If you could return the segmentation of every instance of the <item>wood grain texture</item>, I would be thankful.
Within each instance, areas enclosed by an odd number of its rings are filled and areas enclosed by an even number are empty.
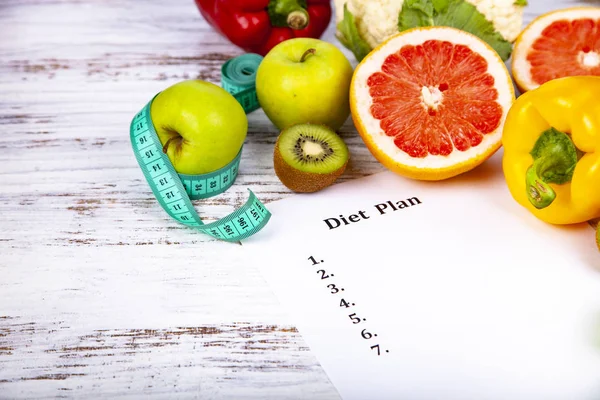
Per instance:
[[[220,66],[225,60],[242,53],[208,28],[191,1],[96,1],[3,1],[0,5],[0,125],[4,133],[0,138],[0,276],[0,398],[96,397],[257,398],[338,398],[337,393],[255,269],[242,258],[240,246],[216,242],[170,220],[155,201],[133,156],[128,137],[129,120],[155,93],[182,79],[199,78],[218,83]],[[250,115],[250,128],[237,184],[223,195],[195,204],[206,221],[224,216],[247,199],[247,186],[266,202],[289,195],[272,173],[271,152],[277,132],[260,111]]]
[[[242,52],[212,31],[201,18],[192,0],[163,1],[105,0],[1,0],[0,11],[0,261],[0,398],[77,398],[116,397],[237,398],[339,398],[331,383],[240,245],[220,243],[172,221],[154,199],[135,160],[129,142],[128,128],[131,117],[157,92],[182,79],[198,78],[218,83],[221,63]],[[234,186],[221,196],[195,203],[205,222],[221,218],[245,202],[249,187],[266,203],[292,195],[274,176],[271,153],[278,133],[260,109],[249,115],[249,133],[244,149],[239,176]],[[384,170],[367,151],[349,120],[340,131],[351,152],[351,163],[339,183]],[[530,0],[526,21],[545,10],[584,2]],[[332,24],[324,38],[336,43]]]

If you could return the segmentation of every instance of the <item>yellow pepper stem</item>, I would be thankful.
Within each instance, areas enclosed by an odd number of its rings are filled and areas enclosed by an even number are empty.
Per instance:
[[[555,191],[546,183],[540,178],[538,171],[540,167],[542,159],[537,159],[533,165],[528,168],[526,175],[526,182],[528,198],[532,205],[538,209],[541,209],[547,207],[555,200],[556,196]]]
[[[578,151],[570,137],[565,133],[552,128],[542,133],[536,142],[530,154],[534,159],[533,165],[529,167],[526,173],[526,184],[527,196],[532,205],[539,209],[547,208],[556,198],[556,193],[548,183],[563,184],[571,181],[574,170],[578,160]]]

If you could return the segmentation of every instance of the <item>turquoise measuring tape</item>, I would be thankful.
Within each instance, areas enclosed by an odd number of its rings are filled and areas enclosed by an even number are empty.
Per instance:
[[[256,72],[259,65],[263,58],[259,55],[250,53],[229,60],[221,67],[221,86],[227,91],[234,96],[244,109],[248,113],[260,108],[255,87]]]
[[[254,234],[263,228],[272,215],[248,188],[250,195],[248,201],[240,208],[222,219],[205,225],[195,210],[191,200],[208,198],[219,194],[231,187],[237,177],[242,149],[230,163],[218,170],[207,174],[195,175],[177,174],[167,155],[163,153],[162,146],[151,120],[150,112],[151,100],[133,119],[130,126],[130,138],[136,158],[153,193],[161,205],[171,217],[187,226],[192,227],[215,238],[232,242],[242,240]],[[262,60],[261,56],[254,54],[246,54],[228,61],[223,65],[221,83],[224,89],[231,93],[248,113],[260,107],[256,95],[254,83],[257,68]]]

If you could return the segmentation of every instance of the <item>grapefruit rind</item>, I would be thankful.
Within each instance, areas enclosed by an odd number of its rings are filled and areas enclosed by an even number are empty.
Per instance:
[[[511,67],[514,79],[517,86],[521,92],[533,90],[541,85],[533,81],[531,74],[529,61],[527,59],[528,53],[535,41],[539,38],[546,27],[557,21],[564,20],[571,21],[579,19],[600,19],[600,8],[596,7],[576,7],[549,12],[542,15],[533,20],[520,34],[515,43],[513,51]]]
[[[423,180],[439,180],[452,177],[472,169],[493,155],[501,147],[502,130],[508,111],[515,99],[515,94],[510,75],[499,55],[488,44],[471,34],[451,27],[423,27],[405,31],[392,37],[371,52],[356,68],[351,85],[351,113],[356,127],[367,147],[378,160],[389,169],[407,177]],[[450,155],[429,155],[424,158],[412,157],[394,145],[394,137],[387,136],[380,126],[380,121],[372,116],[370,110],[373,103],[367,83],[368,78],[374,73],[380,71],[384,61],[391,54],[396,52],[406,45],[417,45],[429,40],[437,40],[448,41],[454,45],[463,44],[486,59],[488,66],[487,72],[495,79],[498,96],[496,102],[504,109],[499,125],[494,132],[486,134],[480,144],[465,151],[454,149]]]

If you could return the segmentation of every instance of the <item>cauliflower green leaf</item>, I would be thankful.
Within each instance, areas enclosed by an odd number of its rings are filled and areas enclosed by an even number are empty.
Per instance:
[[[457,28],[473,34],[477,36],[489,44],[500,56],[505,61],[509,58],[512,51],[512,44],[503,38],[495,29],[492,22],[487,20],[483,14],[479,12],[475,6],[464,0],[406,0],[404,3],[398,19],[398,28],[400,32],[411,28],[427,26],[447,26]]]
[[[404,30],[416,27],[429,26],[434,25],[434,5],[432,1],[423,0],[409,1],[411,0],[405,2],[399,15],[398,21],[399,31],[401,32]]]
[[[336,36],[344,46],[352,51],[359,62],[372,50],[370,46],[359,34],[354,15],[349,11],[347,5],[344,3],[344,16],[343,20],[339,22],[337,26],[338,32]]]

